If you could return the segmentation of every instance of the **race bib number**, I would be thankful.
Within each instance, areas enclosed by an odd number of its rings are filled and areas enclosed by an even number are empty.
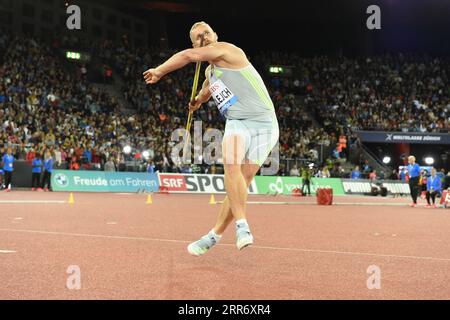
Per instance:
[[[218,110],[223,116],[231,106],[237,102],[237,98],[225,84],[219,79],[210,85],[210,91],[212,96],[216,103]]]

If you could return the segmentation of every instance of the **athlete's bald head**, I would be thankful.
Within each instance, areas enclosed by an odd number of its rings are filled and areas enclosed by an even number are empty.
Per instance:
[[[217,34],[216,34],[210,26],[210,25],[203,21],[201,21],[193,24],[193,26],[191,27],[189,35],[193,45],[193,47],[198,47],[200,46],[202,35],[204,39],[204,45],[208,45],[208,44],[216,42],[218,38]]]

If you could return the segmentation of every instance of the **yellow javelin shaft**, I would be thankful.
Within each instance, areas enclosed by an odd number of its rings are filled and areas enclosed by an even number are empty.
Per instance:
[[[201,65],[201,61],[197,61],[199,62],[196,62],[196,66],[195,71],[193,85],[190,100],[191,103],[194,103],[194,100],[196,95],[197,89],[200,73]],[[191,124],[192,120],[192,113],[193,112],[189,111],[188,116],[186,127],[186,133],[184,141],[184,150],[186,146],[187,138],[190,133]],[[202,47],[203,46],[204,38],[202,34],[201,38],[200,47]]]
[[[193,85],[191,95],[190,102],[193,103],[196,95],[198,84],[199,77],[201,66],[201,62],[197,62],[195,72]],[[192,111],[189,111],[187,124],[186,129],[189,133],[190,132],[191,120],[192,115]]]

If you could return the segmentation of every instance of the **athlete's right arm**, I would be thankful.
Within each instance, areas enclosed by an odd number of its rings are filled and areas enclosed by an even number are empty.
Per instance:
[[[201,104],[206,102],[210,99],[211,95],[210,91],[209,90],[209,83],[208,79],[205,79],[203,83],[202,88],[194,100],[196,100],[189,103],[189,111],[192,112],[200,108]]]
[[[214,61],[224,56],[230,49],[229,45],[222,43],[216,43],[203,47],[188,49],[178,52],[162,64],[156,68],[151,68],[143,73],[146,84],[153,84],[160,80],[164,75],[181,68],[192,62],[209,61]]]

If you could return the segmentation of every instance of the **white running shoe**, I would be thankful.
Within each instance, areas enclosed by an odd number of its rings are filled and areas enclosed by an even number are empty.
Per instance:
[[[250,231],[249,227],[247,223],[242,223],[238,225],[236,225],[236,245],[239,250],[241,250],[248,246],[252,245],[253,243],[253,237]]]
[[[205,235],[200,239],[196,241],[191,243],[187,248],[188,252],[192,255],[196,256],[200,256],[204,254],[216,244],[217,242],[216,238],[212,235],[212,232],[211,232],[206,235]]]

